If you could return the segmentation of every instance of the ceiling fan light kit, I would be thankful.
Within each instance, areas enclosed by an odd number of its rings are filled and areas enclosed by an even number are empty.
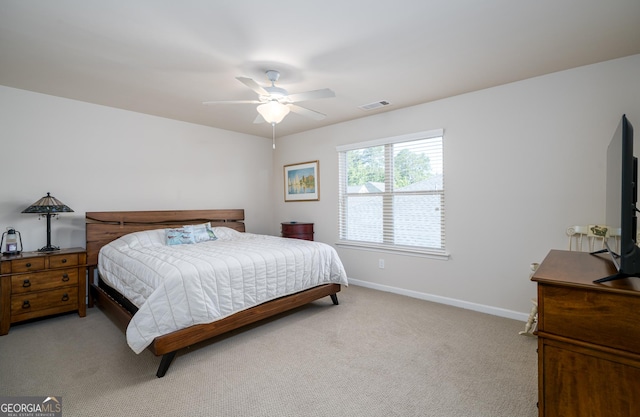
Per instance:
[[[284,105],[277,101],[273,100],[266,103],[257,106],[257,110],[259,114],[263,117],[265,121],[271,124],[275,124],[280,123],[289,112],[290,110],[288,106]]]

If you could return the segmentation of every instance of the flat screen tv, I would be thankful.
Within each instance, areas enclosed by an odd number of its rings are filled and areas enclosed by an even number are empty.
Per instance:
[[[593,281],[600,283],[622,278],[640,276],[640,248],[636,245],[637,225],[636,207],[637,197],[638,159],[634,156],[633,127],[624,114],[607,149],[606,188],[606,209],[605,216],[607,226],[613,229],[620,229],[620,240],[619,253],[614,252],[607,241],[605,250],[599,252],[608,251],[617,270],[616,274]]]

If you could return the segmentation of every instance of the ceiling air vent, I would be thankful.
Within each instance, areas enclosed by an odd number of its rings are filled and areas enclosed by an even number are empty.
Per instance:
[[[377,109],[386,106],[390,105],[391,103],[385,100],[384,100],[376,102],[367,104],[359,106],[358,107],[363,110],[367,111]]]

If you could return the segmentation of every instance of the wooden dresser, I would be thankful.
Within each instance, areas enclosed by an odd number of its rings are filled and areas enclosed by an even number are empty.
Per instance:
[[[290,238],[294,238],[312,241],[314,240],[314,223],[287,222],[283,222],[281,225],[281,229],[282,237]]]
[[[614,274],[615,270],[607,255],[592,255],[586,252],[572,252],[552,250],[531,278],[538,286],[538,321],[539,415],[546,417],[625,417],[640,416],[640,278],[628,278],[601,284],[593,284],[593,280]]]
[[[80,317],[86,316],[86,251],[82,248],[72,248],[51,252],[24,252],[20,255],[0,257],[0,335],[6,335],[12,323],[35,318],[77,310]]]

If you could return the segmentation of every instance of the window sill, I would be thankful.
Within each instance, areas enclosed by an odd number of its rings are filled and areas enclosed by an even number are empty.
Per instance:
[[[449,260],[450,254],[444,250],[426,249],[417,249],[412,247],[392,246],[352,241],[345,241],[344,240],[336,242],[336,246],[350,249],[374,251],[397,254],[402,255],[422,257],[443,260]]]

